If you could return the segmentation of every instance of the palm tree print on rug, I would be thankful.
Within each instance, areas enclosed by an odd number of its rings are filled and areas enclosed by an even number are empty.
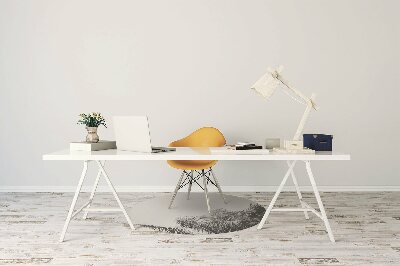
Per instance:
[[[208,213],[205,197],[203,193],[192,193],[188,201],[186,193],[179,193],[176,198],[172,208],[168,209],[170,196],[165,196],[145,201],[136,205],[128,211],[135,224],[160,231],[179,234],[218,234],[239,231],[252,227],[258,224],[265,212],[265,207],[244,198],[227,195],[225,195],[227,201],[226,205],[217,193],[209,193],[210,199],[211,213]]]

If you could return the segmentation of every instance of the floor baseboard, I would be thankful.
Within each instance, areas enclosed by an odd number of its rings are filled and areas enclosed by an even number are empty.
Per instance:
[[[75,192],[76,187],[72,186],[2,186],[0,189],[0,193],[3,192]],[[400,191],[400,186],[319,186],[319,191],[332,192],[361,191],[369,191],[373,192],[386,191]],[[116,186],[116,190],[119,192],[170,192],[174,190],[175,186]],[[276,191],[277,186],[222,186],[223,191],[228,192],[272,192]],[[106,186],[99,186],[97,189],[98,192],[110,192],[109,188]],[[312,191],[312,186],[300,186],[301,191]],[[82,192],[90,192],[92,188],[89,186],[82,186]],[[283,190],[288,191],[293,191],[296,189],[292,186],[288,186]],[[193,187],[191,191],[198,192],[202,190],[198,187]],[[216,187],[210,186],[209,191],[216,191]]]

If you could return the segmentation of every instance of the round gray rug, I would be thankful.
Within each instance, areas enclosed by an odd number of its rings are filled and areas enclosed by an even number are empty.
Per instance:
[[[170,210],[168,208],[172,194],[167,196],[157,197],[137,204],[127,211],[135,224],[167,232],[181,234],[217,234],[237,231],[252,227],[258,224],[265,212],[265,208],[258,204],[244,198],[228,195],[224,195],[227,201],[226,205],[218,193],[209,193],[211,213],[208,213],[207,206],[204,193],[191,193],[189,201],[187,198],[187,193],[182,192],[177,195]]]

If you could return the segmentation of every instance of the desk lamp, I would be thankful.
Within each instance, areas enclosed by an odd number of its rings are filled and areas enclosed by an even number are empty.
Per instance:
[[[304,126],[308,118],[311,109],[317,110],[317,107],[314,101],[316,96],[314,93],[309,97],[307,97],[299,91],[289,85],[287,81],[284,80],[281,74],[284,67],[280,66],[276,69],[268,68],[267,73],[262,76],[251,88],[251,89],[255,90],[258,94],[267,99],[270,98],[278,86],[282,88],[284,92],[294,100],[306,106],[305,111],[301,119],[294,136],[292,140],[284,140],[284,148],[276,148],[273,150],[277,152],[294,153],[314,153],[315,151],[303,147],[303,141],[299,139],[301,138]]]

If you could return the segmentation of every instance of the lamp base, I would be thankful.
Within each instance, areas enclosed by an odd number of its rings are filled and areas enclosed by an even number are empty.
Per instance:
[[[273,148],[273,152],[275,153],[284,154],[315,154],[315,151],[307,148],[299,149],[295,149],[277,148]]]

